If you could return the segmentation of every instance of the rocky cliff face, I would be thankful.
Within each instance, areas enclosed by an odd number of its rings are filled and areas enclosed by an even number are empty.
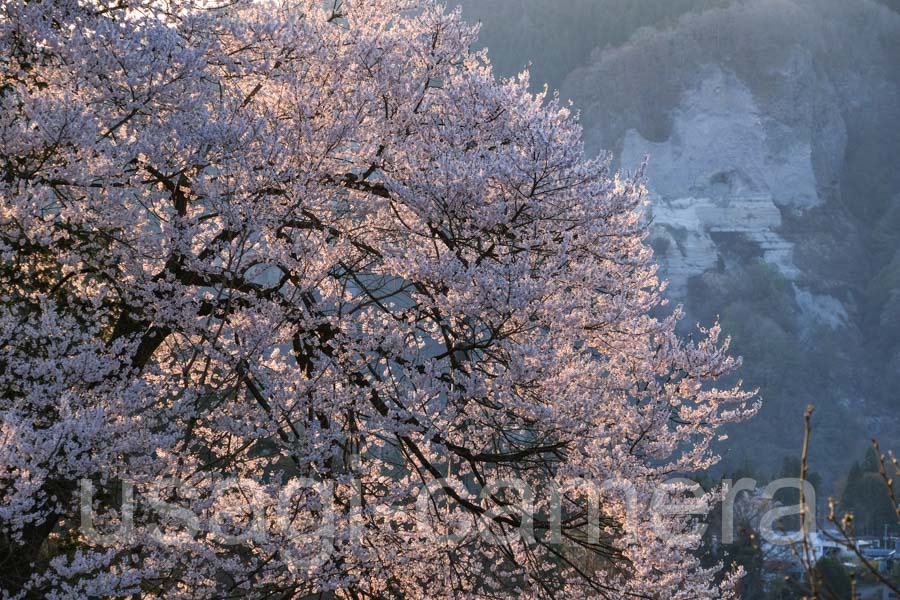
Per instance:
[[[839,470],[876,434],[890,447],[900,443],[900,231],[900,14],[870,0],[764,0],[711,4],[697,0],[680,18],[644,19],[656,27],[637,29],[627,42],[604,41],[565,77],[562,90],[581,109],[587,147],[593,151],[611,150],[619,167],[634,170],[649,156],[646,170],[653,223],[651,240],[675,301],[684,303],[691,323],[719,317],[745,359],[744,380],[760,388],[766,406],[753,424],[733,433],[730,461],[747,456],[766,464],[796,452],[801,436],[803,411],[809,402],[818,406],[816,455],[823,471]],[[528,20],[529,0],[520,0],[519,26]],[[485,17],[485,33],[490,39],[492,20]]]
[[[631,128],[624,134],[620,163],[636,164],[650,156],[647,172],[654,228],[652,242],[674,298],[686,298],[689,281],[708,272],[739,270],[747,262],[760,261],[773,267],[792,284],[795,303],[807,325],[823,324],[835,329],[848,324],[848,313],[839,298],[814,292],[821,278],[800,268],[794,260],[796,243],[805,243],[785,227],[782,210],[802,220],[809,210],[829,204],[830,186],[818,182],[816,172],[833,173],[846,149],[845,126],[832,90],[827,114],[812,116],[793,124],[780,121],[761,108],[749,88],[735,76],[717,66],[708,68],[697,88],[686,90],[679,105],[672,112],[671,135],[663,142],[651,142]],[[811,66],[809,60],[792,60],[791,68],[782,71],[786,78],[800,79]],[[814,117],[823,123],[820,130],[809,121]],[[819,161],[829,163],[817,166],[814,145],[818,146]]]
[[[802,274],[793,262],[793,244],[779,234],[782,224],[781,209],[801,211],[821,204],[814,173],[810,140],[762,111],[748,88],[734,76],[714,66],[696,88],[686,91],[679,106],[673,110],[671,133],[665,141],[651,142],[632,128],[624,135],[621,164],[637,164],[646,157],[651,157],[646,170],[652,201],[650,214],[655,224],[653,242],[674,296],[683,296],[690,278],[717,268],[724,255],[717,246],[739,239],[753,248],[761,260],[773,265],[786,277],[797,280]]]

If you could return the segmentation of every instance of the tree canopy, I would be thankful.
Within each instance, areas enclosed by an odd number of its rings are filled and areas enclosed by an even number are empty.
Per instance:
[[[585,158],[578,125],[557,98],[529,94],[527,76],[498,83],[485,54],[469,51],[477,32],[454,13],[426,0],[166,2],[60,0],[2,3],[0,22],[0,567],[0,587],[24,597],[58,598],[139,595],[144,598],[295,597],[329,593],[341,598],[468,596],[719,598],[726,594],[691,554],[698,541],[687,515],[629,510],[629,498],[643,506],[668,476],[707,467],[718,459],[708,447],[722,426],[753,413],[752,394],[710,383],[736,368],[714,326],[687,344],[674,335],[680,312],[654,319],[662,290],[647,246],[641,175],[611,173],[608,160]],[[573,491],[561,493],[560,539],[550,539],[551,488],[573,480],[599,482],[589,503]],[[535,491],[533,514],[522,507],[526,489]]]

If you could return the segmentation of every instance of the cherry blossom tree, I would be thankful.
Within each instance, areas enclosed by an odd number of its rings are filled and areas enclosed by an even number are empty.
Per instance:
[[[478,30],[429,0],[262,1],[118,0],[3,0],[0,8],[0,580],[11,597],[223,598],[228,597],[495,597],[718,598],[728,593],[692,555],[694,516],[627,508],[647,505],[664,479],[714,464],[711,444],[723,426],[753,414],[752,394],[712,383],[738,366],[713,326],[688,344],[674,335],[680,312],[654,318],[662,292],[646,241],[641,175],[613,174],[608,158],[585,158],[577,122],[556,96],[529,94],[527,75],[498,83],[485,53],[469,50]]]

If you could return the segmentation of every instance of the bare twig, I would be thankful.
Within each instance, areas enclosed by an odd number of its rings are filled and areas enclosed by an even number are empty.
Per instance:
[[[814,408],[810,404],[805,414],[805,422],[804,437],[801,456],[800,489],[800,510],[802,541],[802,553],[799,557],[807,577],[809,598],[816,600],[820,598],[837,599],[837,595],[828,587],[827,582],[820,582],[815,571],[815,557],[810,544],[810,529],[807,525],[807,510],[804,487],[808,471],[808,453],[811,431],[811,418]],[[829,497],[829,510],[828,521],[835,528],[837,536],[824,531],[825,538],[852,552],[862,567],[872,575],[877,581],[896,594],[900,594],[900,585],[884,576],[874,562],[863,554],[856,543],[853,528],[853,515],[846,512],[840,520],[836,517],[834,500]],[[878,442],[873,438],[872,442],[879,460],[879,468],[881,476],[885,483],[894,508],[900,522],[900,511],[893,486],[893,478],[889,471],[888,461],[894,471],[894,475],[900,474],[896,458],[891,452],[886,456],[881,453]],[[855,600],[859,599],[855,575],[851,575],[851,598]]]

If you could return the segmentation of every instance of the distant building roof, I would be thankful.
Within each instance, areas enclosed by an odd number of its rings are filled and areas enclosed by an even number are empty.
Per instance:
[[[872,548],[867,548],[861,551],[866,558],[875,559],[891,559],[897,557],[897,551],[892,549]]]

